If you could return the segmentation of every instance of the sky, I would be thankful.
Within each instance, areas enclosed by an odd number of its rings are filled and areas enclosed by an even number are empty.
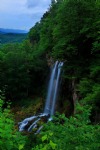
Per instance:
[[[47,11],[50,5],[51,1],[51,0],[0,0],[0,28],[13,29],[29,30],[31,27],[35,25],[35,23],[39,21],[42,16],[46,11],[46,9]]]

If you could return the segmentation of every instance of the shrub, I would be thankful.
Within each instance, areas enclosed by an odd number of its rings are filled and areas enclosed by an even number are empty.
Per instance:
[[[90,150],[98,150],[100,149],[100,145],[99,141],[100,137],[100,126],[98,125],[94,125],[90,124],[89,118],[90,110],[87,106],[84,108],[79,105],[78,108],[78,115],[77,113],[74,117],[66,118],[65,115],[57,115],[60,117],[54,117],[54,118],[53,122],[49,122],[46,126],[45,124],[44,130],[41,134],[41,144],[38,145],[34,148],[31,150],[85,150],[83,149]]]
[[[8,103],[7,108],[3,108],[3,104],[4,104],[3,100],[0,99],[0,150],[20,150],[24,149],[25,139],[24,135],[23,137],[18,131],[17,132],[14,126],[14,122],[12,114],[10,112],[10,106]]]

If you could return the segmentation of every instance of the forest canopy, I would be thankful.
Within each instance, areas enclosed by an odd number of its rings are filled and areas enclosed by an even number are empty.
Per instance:
[[[29,38],[20,44],[7,44],[0,47],[0,89],[5,92],[6,97],[9,99],[16,100],[29,97],[29,96],[38,94],[42,95],[45,90],[46,84],[46,78],[48,77],[49,69],[47,62],[50,57],[53,61],[57,60],[64,61],[62,89],[62,94],[66,96],[63,96],[70,101],[72,101],[72,96],[73,92],[71,88],[67,87],[72,86],[72,82],[75,82],[74,88],[77,92],[78,98],[87,103],[91,103],[94,107],[99,107],[99,102],[98,98],[99,94],[99,85],[100,77],[99,79],[100,65],[100,56],[99,52],[100,48],[100,35],[99,37],[100,31],[99,32],[100,26],[100,2],[97,0],[90,1],[82,0],[57,0],[56,2],[52,1],[51,5],[48,11],[46,12],[38,23],[30,29],[29,34]],[[67,95],[65,94],[67,91]]]
[[[40,21],[35,24],[30,30],[28,34],[28,39],[27,39],[20,43],[12,43],[0,45],[0,93],[5,95],[5,101],[11,100],[13,102],[11,103],[18,102],[23,99],[31,98],[35,96],[43,98],[42,104],[45,101],[46,93],[47,92],[46,87],[48,78],[50,71],[50,65],[57,60],[65,62],[64,63],[61,79],[62,78],[61,88],[60,92],[59,101],[60,109],[59,106],[57,111],[66,115],[58,115],[58,118],[55,117],[55,121],[50,123],[45,126],[42,134],[40,135],[41,139],[39,141],[37,137],[32,137],[36,142],[37,145],[31,141],[31,134],[28,138],[32,146],[31,148],[26,141],[26,150],[28,146],[31,150],[39,150],[37,149],[46,150],[53,149],[57,150],[66,149],[67,146],[69,150],[73,150],[74,148],[77,150],[84,149],[95,150],[99,150],[100,146],[98,141],[100,137],[99,131],[100,129],[99,125],[93,125],[98,123],[100,123],[100,76],[100,32],[100,0],[56,0],[56,1],[52,0],[50,7],[46,13],[43,16]],[[77,102],[81,104],[77,112]],[[52,58],[52,62],[48,66],[48,61]],[[64,145],[63,142],[59,143],[59,139],[63,141],[64,138]],[[25,143],[19,150],[23,149]],[[3,115],[6,115],[0,110]],[[83,143],[87,140],[86,144]],[[75,116],[71,117],[69,116],[75,115]],[[73,96],[76,95],[76,98]],[[44,108],[40,108],[41,110]],[[67,134],[69,137],[68,139]]]

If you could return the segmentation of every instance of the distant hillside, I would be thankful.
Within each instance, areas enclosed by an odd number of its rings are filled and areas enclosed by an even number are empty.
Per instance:
[[[14,34],[10,33],[6,34],[1,34],[0,32],[0,42],[1,44],[10,43],[19,43],[23,41],[23,40],[27,38],[27,34]]]
[[[15,29],[8,29],[0,28],[0,33],[5,33],[3,34],[8,33],[17,33],[15,34],[19,33],[17,34],[22,33],[28,33],[28,31]]]
[[[26,31],[22,30],[16,30],[8,29],[4,29],[0,28],[0,42],[1,44],[10,43],[17,43],[21,42],[25,39],[27,38],[27,34]]]

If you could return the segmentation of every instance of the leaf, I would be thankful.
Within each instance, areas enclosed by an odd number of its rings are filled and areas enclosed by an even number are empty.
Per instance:
[[[41,149],[42,150],[47,150],[47,146],[46,146]]]
[[[47,135],[44,135],[42,138],[42,142],[46,140],[47,140]]]
[[[54,134],[51,132],[48,134],[51,136]]]
[[[24,145],[22,144],[20,145],[19,146],[19,150],[22,150],[24,147]]]
[[[54,143],[50,140],[50,147],[51,145],[52,149],[55,149],[56,148],[56,144]]]

